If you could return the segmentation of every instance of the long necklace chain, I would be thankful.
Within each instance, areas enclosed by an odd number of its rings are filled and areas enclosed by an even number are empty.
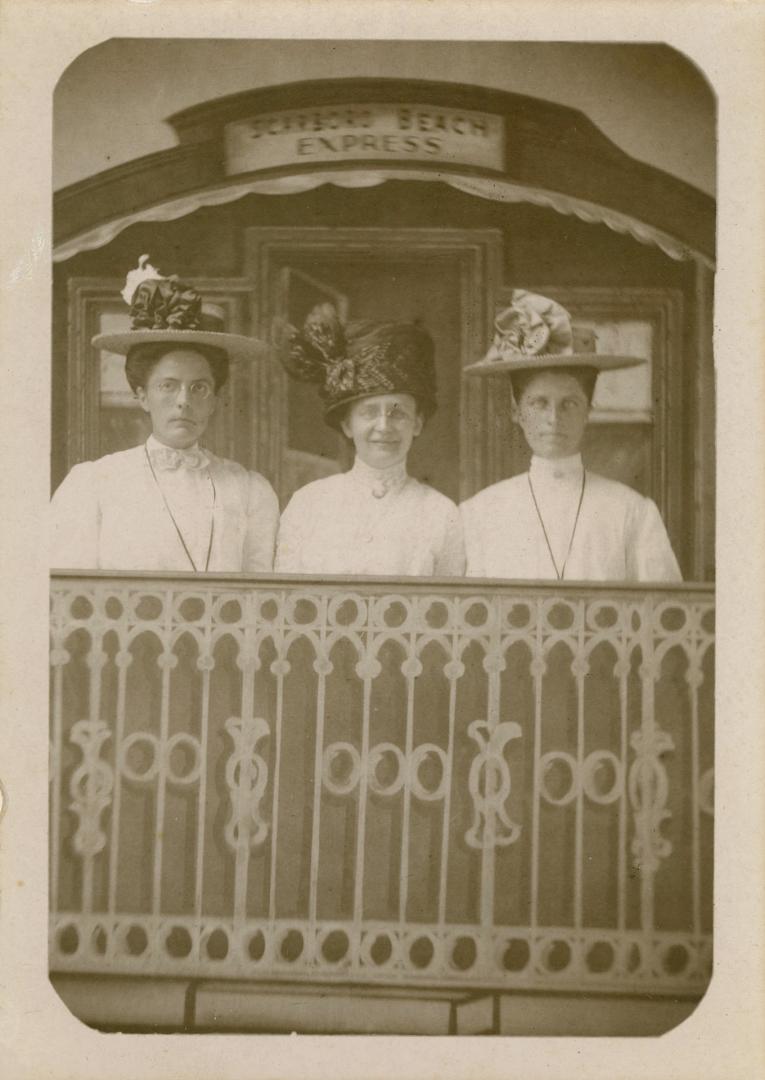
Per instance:
[[[175,529],[181,544],[194,572],[199,572],[179,526],[173,514],[167,499],[160,485],[146,445],[144,445],[145,455],[156,486],[158,490]],[[208,477],[212,486],[213,498],[213,512],[211,513],[210,532],[205,563],[204,572],[208,572],[213,544],[215,518],[214,511],[217,494],[212,476],[208,471]]]
[[[573,527],[566,554],[560,572],[559,570],[552,549],[544,521],[535,494],[530,474],[527,472],[527,477],[529,488],[534,505],[542,530],[553,567],[555,571],[557,580],[563,580],[568,559],[571,552],[578,523],[585,490],[586,472],[583,470],[581,489]]]

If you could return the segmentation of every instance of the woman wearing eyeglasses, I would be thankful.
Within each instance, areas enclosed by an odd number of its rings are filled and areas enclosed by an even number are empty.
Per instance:
[[[64,569],[251,572],[271,571],[279,507],[272,487],[261,475],[212,454],[198,444],[213,414],[232,359],[251,360],[259,345],[252,339],[222,332],[220,317],[204,308],[197,292],[174,278],[162,279],[142,255],[138,270],[130,272],[123,296],[131,306],[132,330],[123,333],[97,335],[93,345],[126,355],[126,378],[142,409],[151,417],[152,433],[143,445],[74,466],[52,500],[52,566]]]
[[[413,442],[436,407],[436,385],[432,338],[417,325],[400,323],[342,325],[333,306],[325,303],[312,310],[301,333],[294,333],[284,364],[292,378],[317,383],[325,405],[325,420],[352,441],[356,455],[350,471],[313,482],[296,491],[282,515],[277,545],[276,570],[296,573],[446,576],[463,575],[465,560],[460,519],[456,506],[442,494],[408,475],[407,458]]]

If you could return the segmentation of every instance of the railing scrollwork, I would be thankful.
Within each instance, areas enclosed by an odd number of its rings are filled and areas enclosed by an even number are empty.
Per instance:
[[[414,581],[391,592],[388,584],[199,578],[163,579],[71,574],[53,578],[51,619],[51,966],[56,971],[427,985],[448,987],[699,995],[710,979],[714,758],[713,595],[706,587],[655,589]]]
[[[507,743],[522,736],[521,728],[517,723],[510,721],[500,723],[491,731],[486,721],[475,721],[468,727],[468,734],[478,743],[479,750],[471,765],[468,784],[474,807],[473,823],[465,835],[466,842],[472,847],[483,848],[489,845],[505,846],[514,843],[522,831],[520,825],[512,821],[505,805],[511,793],[511,778],[510,769],[504,755],[504,749]],[[502,828],[498,830],[496,826],[497,820]]]
[[[265,793],[268,781],[268,765],[256,748],[269,734],[269,725],[263,718],[255,717],[246,719],[231,717],[225,723],[225,729],[231,738],[235,748],[226,761],[225,776],[230,796],[231,814],[225,829],[226,842],[233,849],[237,849],[243,842],[255,847],[264,841],[268,832],[268,824],[260,817],[260,805]]]

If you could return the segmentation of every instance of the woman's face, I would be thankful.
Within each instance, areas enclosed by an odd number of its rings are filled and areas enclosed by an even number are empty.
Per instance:
[[[368,466],[379,469],[387,468],[406,461],[413,439],[422,431],[423,419],[418,412],[415,398],[411,394],[398,393],[371,396],[352,403],[341,424],[343,432],[353,441],[357,455]]]
[[[179,348],[166,353],[151,370],[144,387],[138,387],[136,394],[142,408],[150,415],[153,435],[163,444],[176,449],[184,449],[194,445],[205,430],[216,406],[215,384],[208,360],[193,349]]]
[[[547,370],[539,373],[526,384],[514,412],[514,419],[520,424],[530,448],[537,457],[552,459],[567,457],[578,452],[582,442],[589,414],[589,402],[580,382],[573,375]]]

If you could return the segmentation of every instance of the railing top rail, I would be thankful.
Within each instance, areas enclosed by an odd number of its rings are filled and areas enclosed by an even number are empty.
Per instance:
[[[193,587],[204,592],[227,587],[244,591],[265,587],[294,589],[345,590],[376,595],[386,593],[429,594],[443,592],[466,596],[490,592],[496,595],[561,594],[571,597],[594,594],[611,594],[621,598],[644,597],[654,594],[668,594],[683,598],[714,598],[715,586],[713,582],[639,583],[576,581],[563,582],[480,578],[396,577],[388,576],[279,574],[275,573],[247,574],[175,572],[171,574],[157,571],[131,572],[96,570],[68,570],[52,569],[51,578],[53,584],[71,581],[84,581],[129,587],[144,584],[160,586]]]

